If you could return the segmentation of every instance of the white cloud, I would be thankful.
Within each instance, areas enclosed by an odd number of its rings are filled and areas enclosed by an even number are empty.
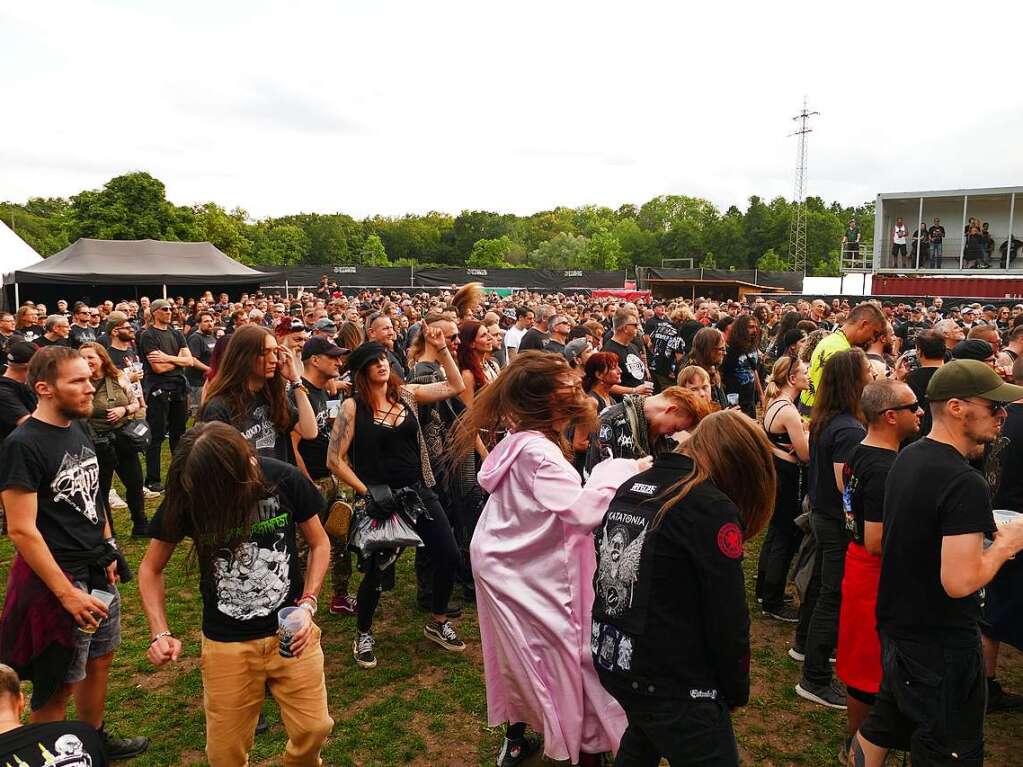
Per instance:
[[[1012,43],[998,44],[998,31],[1018,28],[1023,16],[1020,4],[974,3],[969,9],[938,3],[726,3],[720,4],[572,2],[552,3],[134,3],[69,1],[9,4],[0,8],[0,62],[4,67],[5,140],[0,145],[0,199],[73,194],[128,170],[145,169],[164,180],[175,203],[214,201],[262,216],[298,211],[345,211],[356,215],[489,208],[523,213],[559,205],[639,203],[661,193],[704,195],[723,208],[751,196],[791,195],[795,152],[791,118],[806,94],[819,115],[810,140],[809,193],[853,204],[883,191],[1022,183],[1023,153],[1018,151],[1022,101]],[[964,38],[964,24],[980,23],[985,34]]]

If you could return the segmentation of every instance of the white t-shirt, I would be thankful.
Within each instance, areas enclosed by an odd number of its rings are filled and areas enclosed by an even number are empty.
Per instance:
[[[505,347],[509,349],[513,348],[517,350],[523,337],[527,331],[526,329],[519,329],[517,325],[514,325],[506,331],[504,338]]]
[[[893,243],[899,245],[906,245],[907,229],[905,225],[895,225],[893,233]]]

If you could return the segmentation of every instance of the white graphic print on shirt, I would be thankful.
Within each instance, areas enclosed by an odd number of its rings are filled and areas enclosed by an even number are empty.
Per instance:
[[[225,550],[213,562],[213,572],[217,596],[217,608],[221,613],[237,620],[248,620],[269,615],[284,603],[290,590],[290,557],[284,531],[288,523],[288,513],[281,511],[279,499],[274,496],[259,502],[259,521],[252,525],[252,537],[273,535],[270,547],[262,547],[254,540],[244,542],[234,551]]]
[[[60,466],[50,486],[53,493],[55,502],[65,502],[77,510],[95,525],[99,520],[96,503],[98,492],[99,465],[95,452],[88,447],[82,446],[80,454],[75,455],[65,452]]]
[[[610,528],[614,514],[610,514],[600,542],[600,563],[597,578],[597,598],[601,600],[608,616],[620,616],[632,603],[634,585],[639,575],[640,560],[646,533],[645,527],[632,541],[629,528],[623,525]]]
[[[273,450],[276,444],[277,433],[273,423],[270,418],[267,406],[261,405],[252,411],[252,419],[254,424],[243,431],[242,436],[253,445],[255,451]]]

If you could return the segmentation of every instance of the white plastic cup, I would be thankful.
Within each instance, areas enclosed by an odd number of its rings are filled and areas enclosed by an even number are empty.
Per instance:
[[[116,595],[108,591],[97,589],[93,589],[89,594],[104,603],[108,609]],[[97,616],[97,624],[95,627],[89,626],[78,628],[82,633],[91,634],[95,633],[98,629],[99,625],[103,620]]]
[[[278,612],[278,627],[279,649],[280,655],[287,658],[295,657],[290,648],[295,633],[302,628],[306,619],[304,609],[299,607],[286,607]]]
[[[726,396],[727,401],[729,406],[733,407],[738,405],[739,399],[739,393],[728,393]]]

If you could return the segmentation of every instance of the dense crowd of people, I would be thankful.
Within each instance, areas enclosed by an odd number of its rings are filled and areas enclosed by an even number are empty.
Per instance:
[[[476,283],[431,294],[367,289],[347,296],[323,282],[311,292],[67,304],[27,304],[0,316],[0,487],[6,531],[15,547],[0,626],[0,760],[36,766],[42,753],[82,756],[59,764],[101,765],[143,753],[147,739],[114,735],[104,725],[108,674],[120,641],[120,584],[136,579],[152,640],[146,656],[157,667],[179,660],[184,647],[165,603],[164,570],[186,537],[202,601],[202,674],[207,758],[214,767],[246,765],[268,693],[279,707],[288,739],[284,765],[315,765],[332,728],[316,614],[329,570],[329,614],[352,617],[352,662],[367,671],[389,660],[376,652],[374,624],[382,593],[395,587],[397,557],[412,548],[423,637],[445,653],[466,650],[455,621],[473,604],[479,622],[489,725],[507,727],[496,764],[515,767],[536,752],[577,765],[598,765],[609,751],[620,765],[738,764],[731,714],[750,697],[750,618],[742,562],[747,547],[760,540],[754,592],[763,618],[793,626],[787,655],[802,665],[796,695],[813,704],[846,711],[848,736],[839,759],[854,765],[882,765],[889,751],[910,752],[914,764],[982,763],[984,715],[1023,709],[1023,698],[1000,687],[996,671],[1001,643],[1023,648],[1023,521],[1023,422],[1023,306],[796,299],[627,301],[522,291],[501,297]],[[119,548],[112,511],[123,507],[148,550],[134,575]],[[19,677],[33,682],[27,727]],[[64,722],[72,697],[79,722]]]

